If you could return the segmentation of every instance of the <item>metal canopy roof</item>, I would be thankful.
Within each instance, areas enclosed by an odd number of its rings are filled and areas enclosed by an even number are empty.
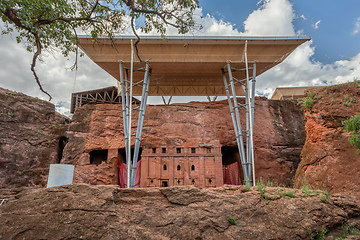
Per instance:
[[[226,96],[221,69],[225,67],[225,63],[230,61],[232,67],[240,69],[246,68],[244,56],[245,44],[247,40],[247,52],[249,67],[256,61],[256,75],[263,73],[281,62],[300,45],[311,39],[307,37],[168,37],[164,40],[159,37],[142,37],[138,46],[140,58],[144,61],[149,60],[152,71],[149,92],[149,96]],[[94,43],[90,37],[82,36],[80,40],[80,48],[97,64],[119,81],[119,61],[123,62],[125,67],[130,68],[131,54],[131,40],[136,38],[128,36],[114,38],[116,49],[112,46],[112,42],[107,38],[100,38]],[[134,82],[143,80],[143,72],[134,72]],[[237,72],[232,75],[240,80],[245,78],[245,73]],[[141,68],[143,64],[135,57],[134,69]],[[141,88],[134,87],[133,96],[141,95]],[[243,91],[240,86],[236,89],[237,95],[243,95]]]

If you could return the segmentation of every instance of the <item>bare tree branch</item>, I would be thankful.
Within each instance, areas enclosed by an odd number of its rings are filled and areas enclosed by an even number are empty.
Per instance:
[[[137,35],[136,30],[134,24],[135,20],[134,13],[132,13],[131,22],[131,27],[133,32],[137,38],[137,39],[134,45],[136,52],[136,54],[141,64],[142,62],[143,64],[143,60],[140,58],[138,48],[138,43],[140,42],[140,38],[138,34]]]
[[[33,33],[33,35],[35,38],[37,51],[34,53],[32,62],[31,67],[31,71],[32,71],[37,83],[39,87],[42,92],[49,96],[49,101],[51,101],[52,97],[50,94],[43,89],[41,82],[40,82],[35,70],[36,62],[38,57],[41,53],[41,49],[42,49],[39,37],[37,33]]]

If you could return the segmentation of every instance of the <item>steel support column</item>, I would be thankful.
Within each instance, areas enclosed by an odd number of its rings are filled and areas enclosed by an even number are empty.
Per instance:
[[[245,69],[238,69],[232,68],[230,62],[226,62],[226,70],[222,69],[224,84],[229,106],[233,124],[240,157],[240,161],[244,175],[244,182],[255,185],[254,155],[253,138],[254,109],[255,93],[256,63],[253,63],[253,67],[248,66],[246,51],[245,52]],[[243,87],[245,94],[245,103],[243,104],[237,101],[235,84],[239,84]],[[246,128],[244,131],[241,126],[241,122],[240,115],[240,108],[245,110],[245,124]],[[245,75],[245,79],[239,80],[233,77],[233,72],[243,72]],[[245,150],[243,138],[244,133],[246,136],[246,150]],[[249,76],[249,70],[252,70],[252,77]],[[228,75],[228,80],[226,77],[226,72]]]
[[[145,115],[146,106],[149,88],[150,80],[150,66],[149,62],[146,62],[144,77],[144,79],[135,83],[128,79],[128,73],[129,69],[124,67],[123,63],[119,61],[120,77],[120,83],[122,103],[123,119],[124,130],[125,148],[125,152],[128,172],[127,181],[127,188],[133,188],[135,183],[135,175],[137,164],[137,160],[139,155],[140,145],[143,123]],[[142,87],[142,93],[140,106],[136,108],[133,108],[132,103],[132,89],[135,85],[138,87]],[[137,129],[136,133],[132,134],[131,131],[131,110],[135,110],[139,111],[139,115]],[[131,137],[135,134],[135,143],[133,156],[131,156]],[[130,71],[144,71],[144,68],[133,70],[130,67]],[[125,77],[123,76],[125,71]]]
[[[142,94],[139,112],[138,124],[137,128],[135,144],[134,149],[133,164],[131,170],[131,175],[130,186],[132,189],[135,185],[135,174],[137,166],[137,161],[139,153],[142,131],[143,123],[145,115],[146,106],[149,89],[150,80],[149,71],[149,62],[146,62],[145,72],[144,77],[142,88]]]

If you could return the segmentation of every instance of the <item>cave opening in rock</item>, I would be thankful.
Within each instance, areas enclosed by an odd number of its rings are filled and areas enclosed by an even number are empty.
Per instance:
[[[119,157],[119,162],[122,162],[126,164],[126,153],[125,148],[120,148],[122,149],[118,149]],[[137,160],[137,161],[141,160],[142,150],[142,148],[139,148],[139,154]],[[135,148],[131,148],[131,161],[133,161],[134,149]]]
[[[97,165],[105,163],[107,163],[108,154],[108,150],[94,150],[89,153],[90,155],[90,164],[94,164]]]
[[[238,161],[239,157],[238,147],[233,147],[223,146],[222,148],[221,146],[222,161],[222,165],[229,165],[234,163]]]
[[[63,152],[66,144],[67,144],[68,140],[68,138],[64,136],[63,136],[59,139],[58,148],[58,162],[56,163],[60,163],[63,156]]]
[[[224,184],[235,185],[240,185],[243,178],[242,165],[241,167],[241,163],[239,167],[239,161],[240,159],[239,154],[238,147],[223,146],[221,149],[223,170]]]

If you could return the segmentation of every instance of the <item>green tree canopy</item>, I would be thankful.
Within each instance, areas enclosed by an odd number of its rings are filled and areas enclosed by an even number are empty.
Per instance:
[[[91,35],[95,42],[99,36],[106,36],[112,39],[115,35],[120,33],[126,26],[127,19],[130,17],[131,28],[138,39],[137,44],[140,39],[135,30],[135,20],[138,19],[145,21],[142,25],[141,30],[146,33],[155,30],[164,37],[168,25],[177,28],[179,33],[185,33],[196,26],[193,19],[193,13],[198,5],[198,0],[85,0],[0,0],[0,15],[4,24],[1,34],[9,34],[14,31],[20,32],[16,39],[18,43],[23,42],[25,43],[27,51],[33,52],[33,57],[31,66],[31,70],[41,91],[48,95],[51,101],[51,96],[43,89],[35,70],[36,61],[41,54],[43,50],[59,50],[66,57],[72,52],[77,52],[77,32]],[[77,60],[74,64],[76,68]]]

